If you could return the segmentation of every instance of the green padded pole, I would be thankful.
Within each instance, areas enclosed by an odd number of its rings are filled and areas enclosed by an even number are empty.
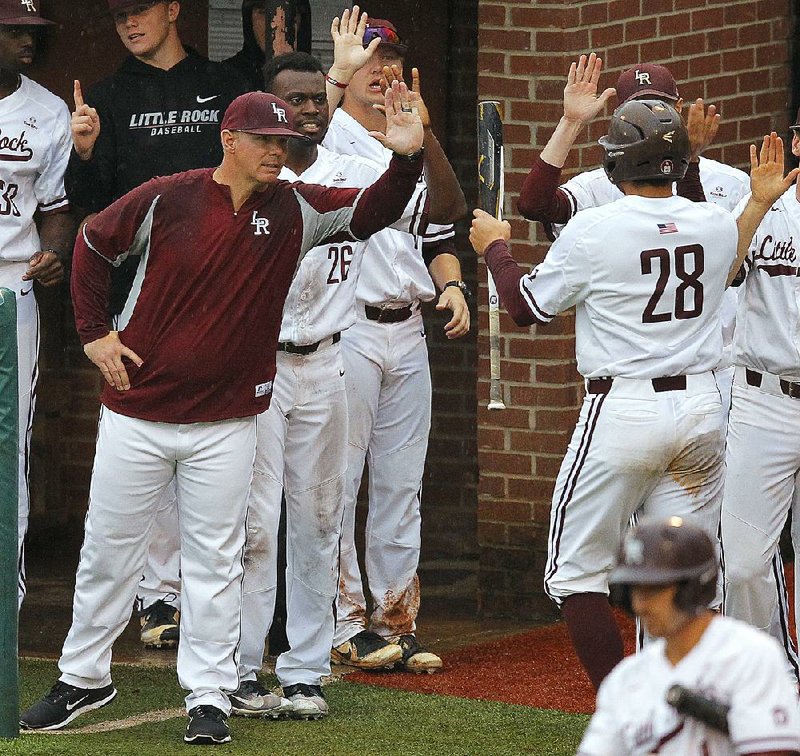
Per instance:
[[[18,364],[15,293],[5,288],[0,288],[0,738],[16,738],[19,734],[18,633],[18,476],[19,458],[18,409]]]

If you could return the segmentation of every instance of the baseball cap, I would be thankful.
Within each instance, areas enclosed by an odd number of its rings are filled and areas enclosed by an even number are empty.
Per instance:
[[[294,130],[289,124],[287,115],[288,111],[288,106],[285,102],[274,95],[262,92],[251,92],[240,96],[231,102],[226,111],[221,124],[221,130],[240,131],[252,134],[282,136],[304,139],[309,138]]]
[[[383,19],[369,18],[363,40],[363,46],[367,47],[371,41],[377,37],[381,39],[380,46],[394,49],[399,55],[405,55],[407,51],[407,45],[402,42],[396,28],[390,21]]]
[[[111,14],[138,6],[153,6],[165,0],[108,0],[108,12]]]
[[[619,105],[631,99],[646,95],[666,98],[672,100],[678,100],[680,96],[674,79],[670,71],[665,67],[657,64],[643,63],[624,71],[617,80],[616,89]]]
[[[41,18],[37,5],[40,0],[0,0],[0,25],[18,26],[35,25],[52,25],[54,22]]]

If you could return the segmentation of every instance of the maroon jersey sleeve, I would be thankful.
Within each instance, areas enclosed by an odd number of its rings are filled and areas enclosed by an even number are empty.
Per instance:
[[[706,202],[704,190],[700,181],[699,162],[690,162],[686,173],[683,178],[676,183],[676,193],[681,196],[694,202]]]
[[[487,249],[485,253],[485,260],[494,279],[497,291],[501,302],[516,324],[520,326],[528,326],[534,323],[544,322],[537,319],[523,297],[520,290],[520,281],[527,274],[516,262],[511,255],[507,243],[502,240],[495,240]]]
[[[86,344],[108,334],[108,304],[110,288],[110,269],[112,265],[118,265],[131,254],[141,254],[139,247],[147,235],[148,220],[152,221],[157,199],[167,183],[165,179],[154,179],[125,195],[96,216],[79,231],[74,250],[71,283],[71,290],[77,330],[82,344]]]
[[[303,253],[327,241],[336,241],[344,237],[356,240],[364,240],[373,234],[387,227],[401,218],[413,194],[422,171],[423,161],[421,157],[414,160],[406,160],[393,157],[388,168],[374,184],[363,190],[330,188],[312,184],[297,183],[292,186],[299,197],[304,224]]]
[[[518,200],[518,208],[520,213],[529,220],[550,224],[556,223],[561,224],[568,222],[571,217],[570,201],[558,185],[562,170],[545,162],[537,155],[529,174],[525,179]]]

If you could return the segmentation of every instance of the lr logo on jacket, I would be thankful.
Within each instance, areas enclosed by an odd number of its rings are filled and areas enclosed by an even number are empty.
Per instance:
[[[253,211],[251,223],[255,228],[254,235],[268,235],[271,233],[268,229],[269,223],[269,219],[264,217],[260,217],[257,215],[257,211]]]

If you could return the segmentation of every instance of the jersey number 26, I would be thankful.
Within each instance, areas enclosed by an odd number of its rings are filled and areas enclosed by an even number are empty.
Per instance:
[[[675,319],[689,319],[697,317],[702,313],[704,292],[700,277],[704,270],[704,251],[702,246],[698,244],[677,246],[672,254],[665,248],[650,249],[640,253],[642,275],[652,275],[657,272],[658,276],[654,290],[642,314],[642,323],[652,323],[670,321],[674,314]],[[676,287],[674,306],[670,308],[669,303],[660,303],[673,273],[680,282]],[[656,311],[661,304],[661,311]]]

